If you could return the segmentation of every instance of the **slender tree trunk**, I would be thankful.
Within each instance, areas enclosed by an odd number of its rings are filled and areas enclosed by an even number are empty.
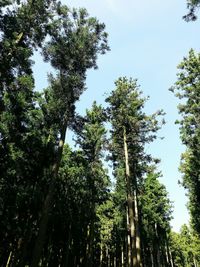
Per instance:
[[[167,257],[168,266],[173,267],[173,266],[172,262],[169,248],[168,239],[167,234],[166,236],[166,259]]]
[[[138,205],[137,192],[137,188],[135,188],[134,193],[134,200],[135,216],[135,220],[136,236],[136,246],[137,262],[138,266],[142,267],[141,254],[141,240],[139,226],[139,218]],[[137,186],[136,184],[135,187]]]
[[[88,267],[92,267],[93,265],[92,266],[93,255],[93,251],[94,235],[94,220],[93,217],[90,225],[89,235],[88,250],[87,262],[86,266]]]
[[[124,246],[122,246],[121,249],[121,266],[124,267]]]
[[[150,249],[151,261],[151,266],[154,267],[154,260],[153,251],[154,250]]]
[[[6,267],[10,267],[9,266],[11,259],[12,255],[12,251],[10,251],[6,265]]]
[[[138,267],[140,266],[137,258],[136,244],[137,242],[137,246],[141,246],[140,245],[139,239],[136,240],[136,227],[135,223],[136,223],[134,216],[135,211],[134,204],[135,204],[134,197],[132,193],[131,187],[130,174],[129,159],[127,142],[126,131],[125,126],[123,135],[124,139],[124,152],[125,158],[126,178],[127,195],[128,215],[128,220],[129,222],[128,227],[128,231],[130,236],[131,254],[131,259],[129,258],[128,261],[130,267]],[[130,253],[128,253],[128,258],[129,256],[130,257]],[[137,212],[137,207],[136,210]]]
[[[172,267],[175,267],[174,262],[170,248],[169,250],[170,262]]]
[[[167,249],[167,246],[165,246],[165,255],[167,266],[170,266],[169,257]]]
[[[100,267],[102,267],[103,255],[103,246],[101,242],[100,247]]]
[[[156,256],[157,266],[161,266],[160,253],[160,245],[158,233],[157,224],[156,222],[154,226],[155,227],[156,239],[155,247],[156,249]]]
[[[45,241],[47,228],[51,209],[52,209],[54,192],[55,186],[55,180],[57,177],[61,160],[64,144],[66,132],[67,127],[65,125],[61,131],[61,135],[58,148],[55,162],[52,169],[52,175],[47,196],[46,196],[43,208],[42,215],[39,226],[39,229],[34,248],[33,253],[32,261],[30,266],[33,267],[38,267],[38,266],[42,252]]]
[[[128,267],[131,267],[132,258],[131,243],[130,228],[129,217],[128,206],[127,209],[127,259]]]

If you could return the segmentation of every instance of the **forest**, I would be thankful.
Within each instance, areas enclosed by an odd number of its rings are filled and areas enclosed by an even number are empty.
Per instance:
[[[180,128],[180,138],[186,149],[180,160],[180,169],[182,176],[181,186],[187,190],[190,225],[183,224],[179,233],[173,230],[170,223],[173,216],[173,204],[168,195],[167,188],[159,181],[162,174],[158,167],[160,160],[146,151],[146,146],[154,142],[159,136],[159,132],[165,123],[165,112],[161,109],[147,115],[144,108],[149,99],[144,95],[137,79],[124,76],[117,78],[110,94],[106,96],[104,106],[95,101],[83,117],[77,111],[75,106],[86,89],[87,70],[98,68],[97,59],[105,56],[110,49],[105,25],[82,8],[78,9],[72,8],[56,0],[0,0],[0,267],[156,267],[200,267],[200,99],[200,54],[192,48],[178,66],[176,82],[169,89],[179,102],[178,109],[180,117],[175,119]],[[48,76],[48,86],[44,89],[36,90],[33,68],[34,64],[33,57],[37,50],[40,54],[41,59],[51,65],[52,71]],[[200,0],[188,0],[186,4],[188,13],[181,18],[188,24],[197,19]],[[73,131],[75,147],[70,145],[66,136],[67,131]]]

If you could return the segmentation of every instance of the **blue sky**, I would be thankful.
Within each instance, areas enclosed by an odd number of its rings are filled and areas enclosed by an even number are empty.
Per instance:
[[[177,65],[187,55],[190,48],[200,51],[200,21],[188,23],[182,20],[182,16],[186,13],[186,0],[170,0],[166,1],[156,0],[103,0],[99,1],[95,0],[63,0],[62,2],[73,7],[85,7],[91,16],[95,16],[102,22],[106,23],[106,30],[109,35],[109,43],[111,50],[105,55],[99,57],[98,62],[99,70],[88,70],[87,83],[87,90],[82,96],[77,106],[77,110],[81,113],[84,113],[86,108],[90,108],[91,104],[95,99],[99,103],[103,103],[105,97],[105,93],[109,93],[114,87],[114,82],[118,77],[123,76],[137,78],[143,92],[145,96],[151,96],[145,108],[147,113],[151,113],[159,109],[163,109],[166,113],[165,119],[167,123],[160,132],[160,136],[165,136],[164,140],[158,140],[146,149],[155,156],[161,158],[161,162],[159,167],[163,174],[161,180],[166,186],[171,200],[174,201],[174,218],[171,224],[175,230],[178,230],[182,224],[188,222],[188,214],[185,206],[187,199],[185,196],[183,188],[177,184],[182,175],[178,171],[180,159],[180,154],[185,150],[179,139],[179,133],[178,126],[173,123],[178,118],[177,107],[177,100],[168,89],[176,81]],[[37,88],[46,87],[46,80],[43,78],[49,70],[48,66],[38,62],[35,67],[36,81]]]

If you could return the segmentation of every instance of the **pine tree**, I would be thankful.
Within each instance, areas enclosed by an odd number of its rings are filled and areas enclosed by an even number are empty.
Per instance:
[[[188,189],[189,203],[189,209],[191,216],[192,223],[197,232],[200,233],[200,191],[199,168],[200,160],[199,162],[200,154],[199,156],[200,138],[200,117],[199,113],[200,105],[200,54],[196,54],[194,50],[190,50],[188,57],[183,60],[178,67],[179,70],[177,82],[175,84],[171,89],[174,93],[176,97],[180,98],[180,103],[178,107],[181,117],[179,121],[176,122],[180,124],[180,135],[182,142],[186,147],[186,152],[182,156],[180,169],[183,174],[183,186]]]
[[[102,202],[107,199],[108,182],[108,178],[104,169],[102,160],[103,154],[103,147],[105,146],[106,138],[106,131],[104,126],[105,118],[105,112],[101,106],[99,106],[94,102],[91,109],[86,111],[86,115],[83,119],[83,123],[79,124],[82,126],[79,130],[76,126],[78,136],[76,141],[80,148],[83,152],[83,156],[88,164],[87,165],[87,175],[88,199],[89,218],[87,243],[86,260],[85,266],[94,266],[94,248],[97,248],[95,242],[95,230],[98,231],[96,228],[97,218],[97,209]]]
[[[172,210],[172,206],[169,199],[165,186],[160,183],[158,179],[161,175],[155,171],[155,166],[151,166],[143,183],[141,187],[140,202],[141,211],[142,233],[144,262],[148,265],[157,266],[171,266],[171,260],[168,241],[168,237],[170,230],[170,223]]]
[[[116,88],[106,100],[110,105],[109,109],[110,119],[112,126],[112,147],[113,159],[116,163],[115,164],[124,168],[124,179],[126,186],[127,218],[127,229],[128,237],[127,235],[128,258],[127,266],[142,266],[141,253],[140,220],[140,212],[138,208],[138,185],[145,170],[146,163],[151,160],[150,156],[146,154],[144,148],[145,144],[152,142],[156,137],[156,132],[160,127],[157,118],[156,120],[157,115],[162,113],[160,111],[148,117],[143,111],[143,107],[145,102],[145,99],[141,97],[141,93],[135,80],[124,78],[119,78],[116,82]]]

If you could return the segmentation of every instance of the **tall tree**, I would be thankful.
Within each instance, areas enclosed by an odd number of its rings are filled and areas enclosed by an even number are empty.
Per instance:
[[[200,172],[200,153],[199,155],[200,147],[200,112],[199,114],[200,106],[200,54],[195,53],[194,50],[190,50],[188,57],[183,60],[178,67],[179,71],[177,76],[178,76],[177,82],[175,84],[171,89],[174,93],[176,97],[180,98],[180,103],[178,107],[181,118],[176,122],[180,124],[180,134],[182,142],[186,147],[186,152],[182,156],[180,169],[183,174],[183,186],[188,190],[189,202],[189,209],[191,216],[192,224],[198,233],[200,233],[200,182],[199,178]]]
[[[53,205],[54,184],[57,177],[62,154],[66,131],[75,109],[74,105],[85,88],[86,70],[96,66],[97,55],[108,50],[107,41],[107,35],[104,30],[105,25],[100,23],[94,18],[90,18],[85,10],[71,10],[57,1],[42,0],[18,1],[5,1],[1,3],[0,20],[0,75],[1,79],[0,92],[0,129],[1,179],[1,214],[4,218],[2,223],[5,230],[2,234],[6,244],[2,246],[6,258],[14,242],[14,248],[22,252],[18,254],[26,254],[22,247],[27,247],[21,240],[22,235],[29,236],[27,240],[35,240],[35,248],[33,252],[32,266],[37,266],[39,261],[45,239],[46,232],[50,211]],[[32,72],[32,57],[34,50],[40,48],[45,59],[50,62],[56,70],[56,77],[50,76],[50,85],[43,98],[34,92],[34,78]],[[18,259],[15,264],[24,265]],[[33,199],[34,213],[30,203]],[[23,227],[19,227],[19,221],[23,222]],[[43,212],[41,212],[41,203],[43,203]],[[8,217],[8,222],[4,219]],[[48,155],[48,159],[44,158]]]
[[[53,120],[53,128],[57,130],[57,143],[55,148],[56,150],[52,167],[52,178],[50,181],[49,189],[44,201],[44,205],[37,238],[35,244],[35,248],[33,254],[33,261],[31,267],[36,267],[38,264],[44,243],[49,216],[50,211],[53,203],[54,187],[54,183],[57,177],[60,163],[62,157],[62,153],[65,140],[66,131],[70,121],[73,117],[75,108],[74,104],[79,98],[85,88],[86,70],[93,67],[97,68],[96,62],[98,53],[104,53],[108,50],[107,41],[107,35],[104,30],[105,26],[104,24],[100,24],[95,18],[89,18],[85,9],[75,10],[76,9],[70,10],[67,6],[63,6],[58,2],[56,7],[57,15],[54,20],[49,26],[49,35],[50,39],[43,48],[43,53],[45,60],[50,62],[57,72],[55,79],[51,74],[50,81],[50,88],[46,91],[47,109],[47,117]]]
[[[30,1],[5,1],[1,3],[0,20],[0,75],[1,79],[0,90],[0,150],[1,158],[0,162],[1,184],[1,215],[5,218],[1,220],[2,238],[2,250],[3,257],[7,257],[7,253],[22,245],[16,245],[21,242],[27,230],[27,226],[30,217],[35,218],[32,199],[38,181],[42,176],[42,171],[48,164],[48,159],[45,159],[47,151],[44,140],[48,136],[48,132],[43,128],[43,115],[38,105],[39,95],[34,92],[34,80],[31,67],[33,63],[31,59],[34,49],[40,46],[46,35],[46,30],[45,25],[49,19],[48,15],[53,5],[52,1],[37,1]]]
[[[155,172],[155,166],[150,166],[147,174],[141,187],[140,201],[141,211],[142,234],[143,246],[143,255],[144,261],[147,265],[156,266],[171,266],[168,240],[168,236],[170,231],[170,222],[171,218],[172,208],[165,186],[159,182],[160,173]]]
[[[138,204],[138,184],[145,170],[146,163],[151,160],[151,157],[145,153],[145,144],[153,141],[156,137],[156,132],[160,127],[157,119],[157,115],[162,113],[160,111],[148,117],[143,111],[143,107],[146,99],[142,98],[136,80],[124,78],[120,78],[115,82],[116,88],[106,100],[110,105],[109,109],[110,119],[112,126],[111,135],[112,133],[112,148],[113,158],[118,166],[122,165],[124,169],[124,175],[126,187],[127,200],[127,229],[128,235],[127,239],[128,245],[128,261],[127,266],[142,266],[141,253],[140,224]]]
[[[106,117],[105,112],[101,106],[99,106],[94,102],[91,109],[86,111],[86,115],[83,120],[82,128],[77,131],[78,136],[76,141],[80,148],[83,152],[83,156],[88,163],[87,170],[88,192],[88,197],[89,203],[88,207],[89,211],[89,216],[90,220],[88,226],[88,247],[86,252],[87,257],[85,265],[89,267],[94,266],[94,262],[95,234],[95,224],[97,220],[97,209],[100,204],[106,199],[106,195],[108,188],[108,177],[103,167],[102,156],[103,158],[103,148],[105,147],[106,137],[106,132],[104,124]]]

